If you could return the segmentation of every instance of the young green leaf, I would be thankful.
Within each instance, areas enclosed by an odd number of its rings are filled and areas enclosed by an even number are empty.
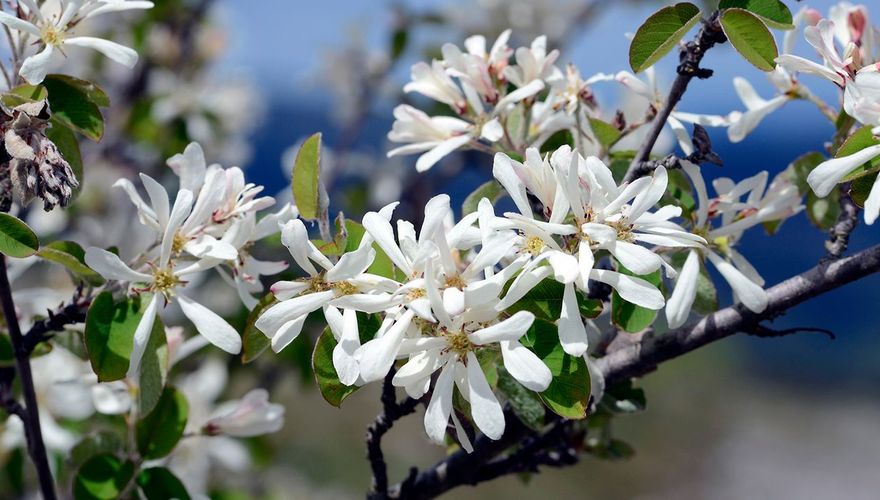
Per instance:
[[[545,408],[539,395],[534,392],[527,389],[518,382],[502,367],[497,370],[498,374],[498,389],[505,395],[510,406],[520,421],[529,427],[535,430],[540,430],[544,425]]]
[[[120,380],[126,377],[133,344],[134,333],[144,314],[144,309],[151,297],[144,295],[125,299],[118,303],[114,302],[111,292],[102,292],[93,301],[87,314],[85,330],[85,343],[92,368],[101,382]]]
[[[81,246],[77,243],[72,241],[55,241],[39,248],[37,255],[42,259],[62,265],[72,273],[76,278],[81,279],[87,283],[94,286],[100,286],[105,282],[104,278],[99,274],[87,266],[84,260],[85,253]]]
[[[634,72],[638,73],[650,67],[670,51],[699,20],[701,16],[699,8],[691,3],[679,3],[661,9],[649,17],[638,29],[631,43],[629,53],[629,62]]]
[[[37,102],[48,98],[48,91],[41,85],[21,85],[10,90],[0,96],[0,102],[7,107],[12,108],[22,104]]]
[[[24,258],[35,254],[39,248],[39,240],[35,234],[28,225],[16,217],[0,211],[0,253],[15,258]]]
[[[606,150],[616,143],[621,137],[621,132],[616,127],[609,123],[595,118],[589,118],[589,124],[594,134],[601,145]]]
[[[468,195],[462,204],[462,215],[464,216],[477,211],[480,200],[486,198],[494,204],[504,193],[502,186],[496,180],[491,180],[481,185]]]
[[[723,31],[736,50],[749,62],[759,69],[766,71],[772,71],[775,67],[775,60],[778,55],[778,51],[775,40],[765,24],[753,14],[745,10],[737,8],[723,10],[720,20]]]
[[[73,498],[77,500],[117,499],[133,476],[135,468],[133,463],[129,461],[124,462],[112,454],[100,454],[92,457],[81,466],[74,479],[73,490]]]
[[[104,454],[113,454],[123,450],[125,445],[123,439],[116,433],[109,431],[100,431],[93,434],[88,435],[81,439],[71,450],[69,454],[69,459],[72,464],[77,467],[82,464],[95,455]]]
[[[549,368],[553,377],[550,386],[544,391],[539,393],[539,397],[550,410],[565,418],[576,419],[581,419],[586,417],[591,391],[589,370],[583,357],[574,357],[565,353],[559,341],[556,325],[543,320],[536,320],[521,342],[534,352]]]
[[[779,0],[721,0],[718,7],[721,10],[732,8],[739,8],[750,12],[758,16],[768,25],[777,29],[788,30],[794,29],[792,13],[786,5]]]
[[[186,399],[180,391],[169,385],[164,390],[158,402],[152,411],[137,422],[136,427],[136,440],[138,449],[144,459],[156,459],[168,455],[174,448],[182,436],[185,428],[188,416],[188,404]]]
[[[852,182],[849,193],[854,203],[863,209],[872,188],[878,177],[878,174],[861,176],[853,181]],[[836,194],[836,190],[832,193]]]
[[[320,133],[316,133],[304,141],[297,154],[292,175],[292,187],[293,197],[301,216],[305,219],[317,219],[320,215],[320,161],[322,137]]]
[[[48,91],[48,98],[53,118],[66,127],[77,132],[94,141],[100,140],[104,132],[104,121],[99,106],[106,106],[109,102],[105,94],[91,83],[62,75],[48,75],[42,84]]]
[[[166,499],[187,500],[191,498],[182,482],[168,469],[164,467],[151,467],[142,470],[139,474],[136,481],[142,492],[147,500],[162,500]]]

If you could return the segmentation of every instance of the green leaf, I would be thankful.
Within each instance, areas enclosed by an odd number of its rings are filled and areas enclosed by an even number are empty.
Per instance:
[[[609,123],[595,118],[589,118],[589,124],[596,138],[604,149],[608,149],[618,141],[621,137],[621,132],[616,127]]]
[[[136,425],[136,440],[138,449],[142,457],[146,459],[156,459],[168,455],[174,448],[182,436],[187,422],[188,414],[188,405],[186,399],[182,393],[174,387],[169,385],[164,390],[158,402],[152,412],[139,420]]]
[[[498,369],[498,388],[506,397],[508,402],[517,418],[527,426],[535,430],[540,430],[544,424],[545,408],[539,395],[523,386],[518,382],[502,367]]]
[[[138,412],[143,415],[150,413],[158,402],[163,392],[167,377],[169,365],[167,340],[161,318],[157,317],[144,352],[141,362],[138,387]]]
[[[126,377],[133,344],[133,335],[144,314],[144,310],[150,299],[150,295],[141,295],[114,303],[111,292],[102,292],[93,301],[87,314],[85,330],[85,343],[92,368],[101,382],[120,380]]]
[[[48,91],[41,85],[21,85],[10,90],[0,96],[0,101],[5,106],[9,108],[13,108],[22,104],[42,101],[48,97]]]
[[[80,192],[84,179],[82,158],[78,140],[73,132],[53,116],[50,120],[51,127],[46,130],[46,135],[56,146],[64,159],[68,162],[76,178],[80,184],[74,192],[74,198]]]
[[[794,160],[780,175],[796,185],[799,193],[803,196],[812,191],[807,181],[807,177],[812,170],[826,159],[822,153],[818,152],[809,152]]]
[[[856,205],[863,209],[872,188],[878,177],[878,174],[861,176],[854,180],[851,185],[849,194]],[[839,196],[835,190],[834,193],[835,196]],[[830,195],[827,199],[831,199]]]
[[[668,182],[667,189],[660,203],[662,205],[672,204],[682,208],[682,217],[686,219],[690,217],[690,215],[696,208],[696,202],[693,196],[690,182],[685,174],[679,170],[670,170],[668,173]],[[629,163],[627,162],[627,168]]]
[[[823,198],[818,197],[811,191],[807,193],[805,205],[807,214],[810,222],[818,228],[824,230],[830,229],[837,221],[840,211],[839,199],[840,195],[838,190],[835,189],[827,196]]]
[[[632,379],[627,380],[614,385],[608,388],[601,402],[602,408],[606,409],[612,413],[633,413],[643,411],[646,406],[646,399],[643,389],[633,387]]]
[[[191,498],[182,482],[168,469],[164,467],[150,467],[142,470],[137,478],[137,483],[147,500],[165,500],[169,499],[184,500],[188,500]]]
[[[700,19],[700,8],[690,3],[679,3],[661,9],[649,17],[638,29],[631,43],[629,53],[629,62],[634,72],[638,73],[648,68],[669,52]]]
[[[270,293],[263,297],[248,315],[245,327],[242,331],[242,350],[241,359],[244,364],[251,363],[270,347],[270,339],[255,326],[255,322],[265,310],[276,303],[274,295]]]
[[[540,150],[541,153],[553,152],[563,145],[568,145],[574,147],[575,143],[573,134],[567,128],[554,133],[541,145]],[[516,155],[511,154],[510,156],[518,161],[522,161],[522,158],[517,158]]]
[[[84,259],[85,252],[81,246],[77,243],[72,241],[55,241],[43,246],[38,250],[37,255],[43,259],[49,261],[62,265],[79,279],[81,279],[90,285],[97,286],[104,284],[105,280],[100,274],[89,268]]]
[[[348,386],[341,383],[333,363],[332,356],[333,351],[338,343],[330,329],[326,327],[317,340],[312,355],[312,369],[321,394],[328,403],[338,408],[346,398],[359,389],[358,385]],[[373,338],[381,325],[381,321],[377,316],[358,313],[358,326],[361,343],[365,343]]]
[[[775,67],[775,60],[778,55],[778,50],[774,39],[767,27],[758,17],[743,9],[734,8],[723,11],[720,22],[726,36],[737,51],[748,61],[756,67],[764,71],[772,71]]]
[[[537,318],[525,337],[522,340],[523,345],[531,349],[549,368],[553,377],[550,386],[538,395],[545,405],[552,411],[563,417],[573,419],[581,419],[586,417],[591,391],[589,370],[583,357],[573,357],[564,352],[558,338],[556,325]]]
[[[78,466],[84,463],[94,456],[101,454],[113,454],[124,449],[124,442],[120,436],[114,432],[104,431],[100,431],[86,436],[82,439],[71,449],[69,458],[73,466]]]
[[[296,157],[292,175],[292,187],[293,197],[301,216],[305,219],[313,220],[319,218],[321,209],[320,202],[320,161],[322,137],[320,133],[316,133],[305,140],[298,152]]]
[[[491,180],[481,185],[468,195],[462,204],[462,215],[464,216],[477,211],[480,200],[486,198],[494,204],[504,193],[502,186],[496,180]]]
[[[76,500],[97,499],[117,499],[134,474],[134,464],[129,461],[124,462],[112,454],[103,454],[92,457],[81,466],[74,480],[73,495]]]
[[[511,314],[520,311],[528,311],[534,314],[537,318],[552,322],[558,319],[561,313],[564,290],[564,285],[551,278],[547,278],[541,281],[518,301],[505,310]],[[576,294],[581,316],[587,318],[595,318],[602,312],[603,306],[601,301],[587,298],[578,290]]]
[[[623,330],[630,333],[636,333],[643,330],[652,324],[657,315],[658,311],[645,308],[626,301],[615,291],[612,294],[612,321]],[[636,276],[647,281],[658,288],[662,284],[661,271],[658,270],[648,275],[639,276],[634,274],[619,263],[617,263],[617,270],[623,274],[631,276]]]
[[[777,29],[788,30],[794,29],[792,13],[784,3],[778,0],[722,0],[717,8],[722,9],[737,8],[749,11],[762,19],[768,25]]]
[[[866,148],[880,144],[880,140],[873,136],[871,126],[865,126],[860,128],[847,139],[841,146],[836,153],[835,158],[840,158],[852,155]],[[876,157],[851,172],[842,178],[840,182],[849,182],[861,177],[876,173],[880,170],[880,157]]]
[[[15,361],[14,350],[12,346],[11,340],[8,334],[4,332],[0,332],[0,367],[15,367]],[[3,320],[3,325],[5,328],[5,319],[0,311],[0,320]]]
[[[0,252],[10,257],[17,258],[24,258],[35,254],[39,248],[39,242],[37,237],[28,225],[16,217],[8,214],[0,212]]]
[[[94,141],[100,140],[104,132],[104,121],[99,106],[106,106],[109,102],[103,92],[91,83],[62,75],[48,75],[42,84],[49,92],[48,98],[53,118],[63,125],[77,132]]]
[[[62,85],[74,88],[89,101],[100,107],[110,107],[110,99],[106,92],[94,83],[67,75],[61,74],[49,74],[44,81],[50,82],[50,86],[55,85]]]

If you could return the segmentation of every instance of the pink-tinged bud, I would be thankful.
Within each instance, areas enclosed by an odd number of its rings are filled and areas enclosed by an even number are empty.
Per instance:
[[[808,8],[804,14],[804,19],[807,25],[814,26],[818,24],[823,17],[821,13],[817,10],[813,8]]]
[[[263,389],[256,389],[247,393],[241,400],[228,403],[218,410],[218,416],[211,419],[203,426],[203,433],[210,435],[224,434],[235,437],[251,437],[276,432],[283,426],[285,409],[282,405],[270,403],[267,391]]]
[[[859,6],[853,9],[849,12],[848,19],[848,26],[852,42],[860,46],[863,34],[868,26],[867,14],[864,7]]]

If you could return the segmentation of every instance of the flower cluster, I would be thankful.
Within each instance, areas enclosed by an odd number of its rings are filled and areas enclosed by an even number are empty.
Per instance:
[[[259,195],[264,188],[245,182],[243,173],[239,167],[224,168],[218,165],[207,165],[201,147],[193,142],[183,153],[168,160],[168,165],[179,178],[179,188],[173,203],[164,187],[147,174],[139,174],[150,201],[142,199],[134,184],[124,178],[115,184],[126,192],[137,209],[140,222],[155,234],[156,243],[128,265],[115,253],[96,247],[88,248],[85,257],[86,263],[106,278],[131,283],[131,292],[151,294],[142,319],[134,336],[134,347],[131,357],[130,374],[136,373],[161,303],[176,302],[201,335],[226,352],[237,354],[241,349],[241,336],[222,317],[180,292],[190,280],[211,269],[217,269],[223,277],[233,285],[246,305],[253,306],[257,302],[251,294],[263,290],[259,280],[261,275],[278,273],[287,267],[285,263],[262,261],[252,256],[250,250],[255,242],[278,232],[278,223],[297,216],[295,208],[287,204],[277,212],[257,220],[257,213],[273,205],[274,198]]]
[[[661,251],[690,248],[715,257],[701,231],[689,232],[672,220],[681,215],[681,208],[671,205],[657,206],[667,189],[668,175],[662,166],[650,176],[619,186],[610,170],[598,157],[583,157],[566,145],[545,156],[530,148],[523,163],[500,153],[495,156],[494,175],[512,199],[517,211],[497,215],[489,199],[483,199],[476,210],[455,223],[448,195],[435,196],[425,207],[425,219],[419,232],[408,220],[391,221],[395,203],[363,217],[364,236],[354,250],[343,254],[335,262],[308,239],[307,227],[297,218],[282,227],[282,240],[307,277],[275,283],[271,289],[279,302],[264,310],[255,325],[269,337],[274,350],[281,350],[299,335],[309,314],[320,309],[337,341],[333,354],[333,364],[342,384],[359,385],[385,378],[399,358],[406,360],[393,375],[392,382],[416,399],[433,390],[424,421],[427,433],[435,442],[442,442],[451,418],[462,446],[469,447],[467,437],[452,409],[454,386],[470,405],[472,418],[481,432],[496,440],[505,429],[502,408],[489,385],[479,361],[483,352],[500,352],[505,370],[525,387],[540,393],[551,383],[551,373],[541,360],[520,342],[535,320],[534,313],[514,307],[540,282],[553,279],[564,286],[557,326],[560,344],[566,354],[579,357],[588,353],[588,324],[581,316],[579,302],[590,292],[592,282],[608,285],[625,301],[655,311],[664,307],[664,296],[657,287],[639,276],[665,269],[669,277],[676,273],[661,255]],[[357,313],[381,314],[381,324],[374,338],[361,345]],[[393,263],[394,272],[377,275],[377,253]],[[607,257],[616,261],[617,271],[596,264]],[[779,214],[762,212],[749,220],[765,221]],[[770,196],[756,202],[775,207]],[[528,195],[541,202],[536,213]],[[731,201],[732,209],[744,212],[747,208]]]
[[[72,30],[82,22],[92,17],[113,12],[149,9],[154,6],[153,2],[137,0],[62,0],[58,2],[43,1],[38,6],[38,0],[20,0],[17,16],[0,10],[0,23],[19,34],[17,45],[24,46],[35,42],[41,46],[40,51],[24,60],[19,73],[28,83],[35,84],[41,83],[57,60],[63,57],[65,48],[74,46],[91,48],[100,52],[109,58],[131,69],[137,63],[138,55],[134,50],[111,41],[89,36],[73,36]]]

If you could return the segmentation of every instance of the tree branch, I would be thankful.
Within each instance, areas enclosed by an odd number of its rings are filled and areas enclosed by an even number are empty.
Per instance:
[[[829,238],[825,244],[826,252],[825,260],[831,260],[839,259],[845,252],[848,246],[850,235],[857,225],[859,209],[853,201],[849,193],[849,183],[840,187],[840,196],[839,201],[840,213],[836,222],[829,231]]]
[[[724,34],[720,25],[717,12],[705,22],[693,41],[687,43],[680,51],[680,63],[677,69],[677,76],[672,85],[665,103],[654,121],[651,129],[632,161],[624,178],[627,182],[636,179],[642,163],[649,159],[650,154],[664,127],[670,115],[683,96],[691,80],[695,77],[702,79],[712,76],[712,71],[699,66],[706,52],[716,44],[726,42],[727,38]]]
[[[629,378],[642,376],[656,369],[662,363],[739,332],[755,332],[762,321],[773,319],[788,310],[814,297],[880,271],[880,244],[851,256],[830,262],[825,262],[807,271],[784,281],[767,290],[769,301],[767,309],[759,314],[751,312],[740,304],[727,307],[684,327],[663,333],[657,333],[651,330],[633,336],[633,341],[614,350],[594,362],[594,368],[605,377],[606,384],[611,385]],[[527,455],[533,451],[531,443],[549,443],[545,440],[553,433],[563,432],[559,427],[568,428],[573,421],[560,420],[536,436],[510,412],[506,412],[507,427],[503,436],[496,442],[482,435],[475,440],[473,453],[457,452],[417,475],[415,479],[400,484],[390,489],[389,497],[421,499],[433,498],[457,486],[477,483],[507,474],[524,470],[523,462],[516,458],[525,455],[516,450],[505,458],[495,458],[519,442]],[[566,465],[558,450],[545,451],[546,446],[538,446],[532,466],[545,465]]]
[[[393,426],[396,421],[414,412],[421,400],[408,398],[399,404],[396,399],[396,392],[392,382],[396,370],[392,367],[384,380],[381,399],[383,406],[383,412],[379,414],[373,424],[368,428],[367,437],[367,453],[373,474],[371,490],[367,498],[379,500],[388,498],[388,485],[387,466],[381,446],[382,438]]]
[[[87,313],[91,300],[83,295],[81,289],[77,289],[72,301],[68,304],[59,306],[58,310],[54,311],[48,311],[48,317],[35,323],[28,331],[23,340],[28,353],[32,353],[38,344],[49,339],[53,333],[63,331],[66,326],[85,322]]]
[[[30,355],[20,329],[7,272],[5,255],[0,254],[0,301],[14,352],[16,369],[20,379],[25,405],[24,410],[20,412],[25,431],[29,454],[36,468],[42,494],[45,500],[52,500],[56,498],[53,479],[41,431],[38,405],[35,392],[29,357]]]

